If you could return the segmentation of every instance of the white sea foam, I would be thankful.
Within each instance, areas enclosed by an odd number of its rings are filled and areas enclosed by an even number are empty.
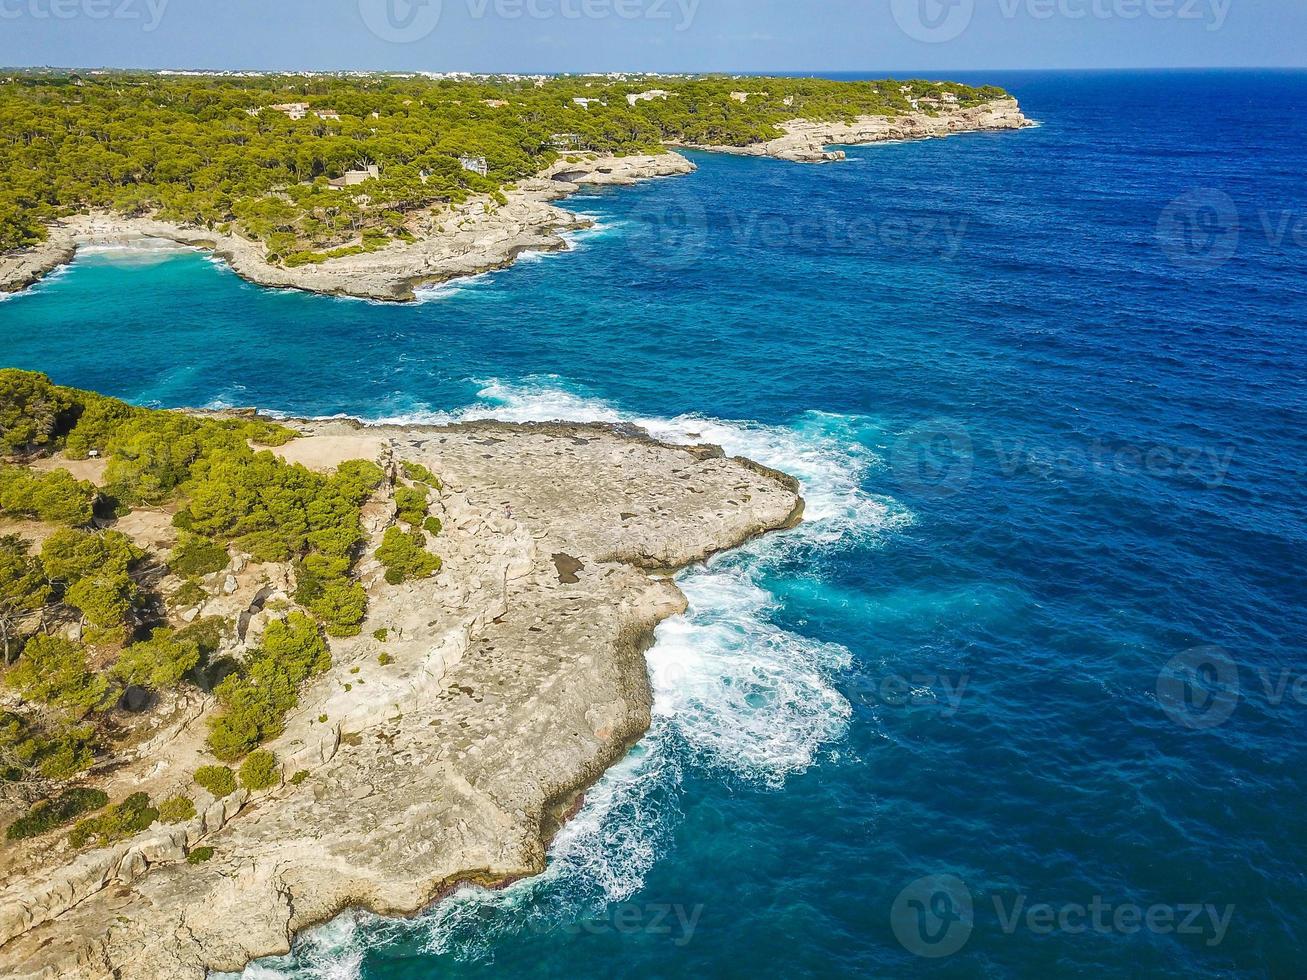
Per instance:
[[[0,292],[0,302],[12,300],[36,294],[49,285],[69,274],[71,263],[65,263],[52,269],[35,282],[20,290],[5,292]]]
[[[849,652],[841,646],[819,642],[773,625],[768,614],[775,599],[755,581],[748,554],[741,560],[717,561],[684,574],[679,582],[691,605],[687,614],[659,625],[656,644],[648,653],[651,680],[656,693],[654,711],[680,735],[693,763],[777,788],[788,774],[808,768],[821,746],[840,736],[850,714],[849,704],[832,683],[832,675],[849,664]]]
[[[568,244],[570,251],[575,251],[586,247],[587,243],[597,238],[606,236],[619,228],[619,223],[609,221],[598,215],[577,211],[577,215],[592,222],[589,227],[560,233],[560,235]]]
[[[680,817],[677,801],[684,766],[763,788],[779,788],[788,776],[808,768],[841,737],[852,711],[836,683],[851,657],[846,648],[788,630],[774,621],[778,600],[766,588],[765,575],[786,566],[792,575],[811,568],[817,552],[851,543],[867,543],[911,518],[895,502],[867,494],[859,484],[878,459],[856,438],[864,422],[856,417],[809,412],[787,427],[692,416],[635,419],[609,403],[572,391],[556,376],[538,376],[521,383],[483,380],[475,403],[450,413],[419,407],[383,421],[428,424],[490,418],[511,421],[634,421],[659,439],[682,444],[709,442],[799,477],[807,504],[804,523],[792,531],[768,536],[681,573],[677,580],[690,602],[687,613],[661,623],[648,656],[654,699],[652,728],[633,753],[613,768],[587,793],[584,806],[552,842],[546,872],[499,891],[465,888],[413,920],[390,920],[354,912],[302,938],[294,956],[249,967],[245,980],[335,980],[358,977],[365,949],[398,942],[465,959],[488,959],[500,936],[557,929],[638,894]]]
[[[77,249],[76,261],[97,265],[112,265],[118,267],[148,267],[167,262],[185,254],[196,252],[196,248],[166,239],[146,237],[81,244]]]
[[[248,390],[246,386],[238,383],[233,383],[217,395],[201,406],[205,410],[227,410],[248,405],[249,401],[245,398],[245,394]],[[263,414],[276,415],[272,412],[266,412]]]
[[[796,476],[804,486],[805,520],[798,537],[801,544],[865,543],[887,529],[905,524],[910,516],[890,499],[867,494],[860,485],[866,473],[881,462],[858,438],[864,422],[857,416],[810,411],[787,426],[721,420],[689,413],[669,418],[631,416],[608,402],[571,391],[557,375],[539,375],[518,384],[483,378],[475,403],[449,413],[420,407],[379,420],[392,424],[435,424],[482,419],[520,422],[554,420],[566,421],[633,422],[660,440],[676,444],[711,443],[722,446],[729,455],[742,455]]]
[[[420,303],[436,302],[453,296],[490,279],[490,273],[480,273],[480,274],[455,278],[443,282],[431,284],[419,287],[414,290],[414,301]]]
[[[294,953],[290,956],[270,958],[249,965],[242,974],[210,973],[210,980],[241,977],[245,980],[356,980],[361,974],[362,963],[367,947],[374,944],[371,939],[364,938],[364,931],[372,924],[367,920],[375,918],[347,912],[329,923],[307,932],[296,945]]]
[[[513,266],[472,275],[457,277],[441,283],[420,287],[414,290],[415,301],[419,303],[434,302],[449,298],[470,287],[490,281],[494,275]],[[575,252],[585,248],[589,240],[607,233],[614,229],[615,225],[606,223],[591,215],[581,215],[595,221],[591,227],[572,231],[561,232],[559,236],[566,244],[565,252]],[[537,249],[526,249],[518,254],[514,264],[533,264],[561,252]]]

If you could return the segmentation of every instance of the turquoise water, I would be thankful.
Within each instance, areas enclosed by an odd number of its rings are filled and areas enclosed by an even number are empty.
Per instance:
[[[410,922],[351,914],[303,938],[292,957],[250,966],[247,977],[712,976],[1296,975],[1307,938],[1304,808],[1304,445],[1307,308],[1307,74],[989,74],[1020,97],[1039,129],[851,150],[848,164],[818,167],[700,155],[696,175],[573,199],[599,222],[571,251],[425,294],[422,305],[404,308],[257,289],[193,252],[86,253],[68,272],[0,306],[4,363],[46,370],[59,380],[158,405],[257,405],[290,413],[423,420],[469,417],[637,419],[666,438],[714,440],[802,477],[810,521],[681,575],[691,612],[662,626],[649,660],[657,698],[653,731],[598,787],[552,848],[548,873],[498,894],[465,891]]]

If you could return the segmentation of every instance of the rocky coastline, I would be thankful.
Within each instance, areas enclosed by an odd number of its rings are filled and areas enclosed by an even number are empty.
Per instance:
[[[74,216],[52,224],[46,243],[0,257],[0,293],[23,290],[72,260],[79,246],[165,240],[210,251],[244,278],[259,285],[388,302],[411,302],[420,287],[508,267],[523,253],[567,250],[566,233],[590,227],[590,220],[552,204],[586,186],[614,186],[691,173],[696,166],[680,154],[671,150],[662,154],[618,157],[583,154],[571,155],[507,192],[507,204],[497,205],[485,198],[423,216],[413,243],[396,242],[378,251],[290,268],[266,262],[262,245],[239,236],[142,217],[127,217],[101,212]],[[1010,96],[974,107],[888,116],[863,116],[850,123],[797,120],[782,124],[783,137],[744,146],[697,145],[684,148],[810,163],[844,160],[845,152],[828,147],[945,136],[959,133],[1021,129],[1033,125]]]
[[[560,251],[569,248],[563,233],[589,228],[591,221],[549,203],[575,193],[583,186],[627,185],[654,178],[691,173],[696,167],[677,153],[657,155],[614,157],[587,154],[559,162],[507,192],[505,205],[481,197],[456,207],[426,213],[413,243],[395,242],[382,250],[287,268],[265,261],[263,244],[235,235],[143,217],[127,217],[100,211],[71,217],[51,225],[49,239],[37,247],[0,257],[0,292],[25,288],[71,260],[78,246],[131,244],[152,240],[169,241],[210,251],[243,278],[260,285],[382,301],[413,301],[415,288],[506,267],[527,251]]]
[[[851,122],[830,122],[796,119],[780,125],[786,134],[773,140],[738,147],[711,145],[691,147],[707,151],[749,156],[761,156],[802,163],[838,162],[847,158],[844,150],[830,150],[830,146],[871,144],[885,142],[935,138],[963,133],[1012,130],[1030,127],[1036,125],[1023,114],[1015,98],[1007,97],[972,107],[930,113],[919,111],[894,117],[882,116],[861,116]]]
[[[392,477],[364,511],[368,556],[394,518],[393,481],[399,459],[421,463],[438,474],[443,484],[434,510],[445,526],[435,543],[445,565],[437,577],[383,588],[379,563],[366,556],[357,569],[371,600],[363,635],[331,642],[333,667],[310,684],[271,748],[283,765],[282,781],[271,790],[213,799],[199,789],[195,819],[151,829],[111,847],[77,854],[59,837],[7,845],[0,901],[0,975],[18,980],[201,980],[209,970],[238,970],[254,958],[287,952],[297,932],[355,906],[390,915],[416,912],[461,883],[501,884],[542,871],[547,842],[582,793],[649,728],[651,695],[643,654],[658,622],[685,609],[685,598],[666,572],[801,520],[803,503],[793,478],[709,446],[673,446],[626,426],[481,422],[429,427],[370,426],[333,420],[291,423],[304,434],[277,451],[289,460],[323,471],[351,458],[375,459]],[[196,692],[162,722],[145,751],[106,774],[114,794],[198,792],[191,782],[213,699]],[[248,610],[249,630],[256,634],[275,596],[284,602],[286,569],[238,560],[202,612]],[[209,861],[187,862],[197,849],[212,847]],[[160,529],[123,529],[150,536]]]

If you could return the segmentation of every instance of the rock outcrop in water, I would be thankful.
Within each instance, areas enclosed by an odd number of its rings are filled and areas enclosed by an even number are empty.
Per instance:
[[[372,598],[363,636],[332,642],[333,668],[306,687],[283,735],[271,744],[287,776],[302,770],[307,776],[252,797],[244,790],[218,801],[201,792],[197,817],[77,857],[50,845],[9,855],[0,903],[0,976],[26,980],[184,980],[288,950],[295,932],[356,905],[391,914],[414,912],[460,882],[499,883],[542,870],[547,840],[579,793],[625,752],[648,727],[651,696],[642,654],[658,621],[684,609],[685,599],[665,572],[799,520],[803,507],[794,479],[708,446],[680,447],[656,442],[638,430],[601,425],[472,423],[445,427],[367,427],[336,421],[298,424],[308,435],[278,450],[288,458],[322,470],[350,458],[376,458],[393,474],[398,459],[424,463],[444,481],[434,510],[445,526],[435,543],[446,564],[438,577],[380,589],[380,565],[366,557],[357,569]],[[152,739],[148,753],[113,776],[122,791],[147,791],[156,799],[190,786],[212,700],[200,697]],[[216,600],[243,608],[278,578],[249,565]],[[382,497],[365,508],[369,555],[394,517],[394,502]],[[191,865],[185,858],[204,846],[215,849],[211,860]]]

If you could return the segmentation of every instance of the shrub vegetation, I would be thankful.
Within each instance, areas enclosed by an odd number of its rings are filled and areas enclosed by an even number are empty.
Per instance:
[[[155,690],[164,690],[175,686],[185,675],[199,664],[201,657],[199,644],[195,639],[182,637],[170,628],[160,628],[155,630],[149,640],[136,643],[126,649],[113,668],[114,675],[124,684],[137,685]]]
[[[123,802],[107,808],[99,815],[78,822],[68,837],[72,846],[80,848],[88,843],[102,845],[126,838],[149,828],[159,817],[159,811],[150,805],[149,796],[144,793],[135,793],[126,798]]]
[[[207,538],[189,534],[183,536],[177,547],[173,549],[168,561],[168,566],[172,572],[185,578],[200,577],[220,571],[226,568],[231,561],[226,548]]]
[[[192,819],[196,816],[196,809],[192,799],[179,795],[163,801],[158,808],[158,817],[161,822],[167,824],[183,823]]]
[[[236,761],[263,742],[282,733],[285,713],[298,704],[298,688],[306,680],[327,670],[331,663],[330,652],[316,623],[304,614],[293,613],[285,619],[269,623],[261,647],[250,656],[240,670],[224,680],[215,691],[223,711],[212,723],[207,745],[222,761]]]
[[[108,796],[100,790],[88,788],[75,787],[63,791],[56,797],[37,803],[22,817],[15,821],[7,828],[6,836],[10,841],[31,838],[67,824],[81,815],[99,809],[108,803]]]
[[[28,641],[18,662],[5,676],[5,682],[26,698],[60,709],[73,719],[81,719],[92,711],[105,706],[113,697],[109,680],[89,669],[85,647],[61,637],[38,635]]]
[[[193,777],[196,784],[203,788],[216,798],[221,799],[236,791],[237,786],[235,773],[229,767],[212,765],[198,768]]]
[[[99,494],[93,483],[77,480],[65,469],[37,472],[19,467],[0,464],[0,512],[34,518],[46,522],[76,527],[89,524],[94,516],[94,506]]]
[[[218,759],[235,763],[283,730],[285,713],[297,704],[300,685],[331,665],[326,636],[356,636],[367,613],[367,595],[353,573],[364,542],[361,509],[382,483],[384,472],[371,461],[345,461],[328,475],[286,462],[267,449],[295,438],[295,431],[261,419],[204,417],[137,407],[91,392],[59,386],[43,374],[0,368],[0,510],[56,525],[36,552],[18,536],[0,536],[0,681],[24,700],[0,715],[0,792],[28,803],[51,795],[50,784],[83,772],[117,729],[106,717],[125,686],[164,692],[187,680],[213,689],[220,706],[207,740]],[[205,594],[197,579],[228,567],[231,548],[261,561],[287,563],[295,573],[294,599],[305,609],[269,624],[259,648],[241,663],[215,656],[232,624],[210,617],[176,631],[161,625],[160,575],[171,572],[185,581],[169,593],[171,609],[199,605]],[[169,507],[180,536],[166,567],[120,531],[95,527],[95,507],[105,500],[102,516],[141,505]],[[388,535],[385,557],[391,578],[434,573],[440,559],[424,551],[422,530],[404,539]],[[30,461],[58,452],[69,458],[102,457],[106,462],[102,491],[62,470],[36,471]],[[433,474],[411,463],[404,470],[420,482],[397,493],[411,524],[422,524]],[[118,822],[144,817],[136,803],[78,831],[82,839],[108,839]],[[13,101],[0,85],[0,113]],[[0,188],[0,229],[4,223],[5,188]]]
[[[413,486],[400,486],[395,489],[395,501],[398,518],[408,524],[414,526],[420,526],[427,512],[429,495],[428,489],[422,485]]]
[[[409,578],[424,578],[435,574],[441,567],[441,558],[425,550],[426,538],[424,532],[416,529],[406,533],[396,525],[388,528],[376,553],[378,559],[386,569],[385,581],[396,586]]]
[[[270,788],[279,784],[281,776],[280,767],[274,754],[264,749],[259,749],[249,754],[242,763],[239,770],[239,777],[241,785],[252,792]]]
[[[7,666],[18,651],[25,622],[32,622],[33,627],[39,625],[41,614],[52,591],[41,563],[29,554],[29,545],[25,540],[13,535],[0,536],[0,643],[3,647],[3,660],[0,666]]]

